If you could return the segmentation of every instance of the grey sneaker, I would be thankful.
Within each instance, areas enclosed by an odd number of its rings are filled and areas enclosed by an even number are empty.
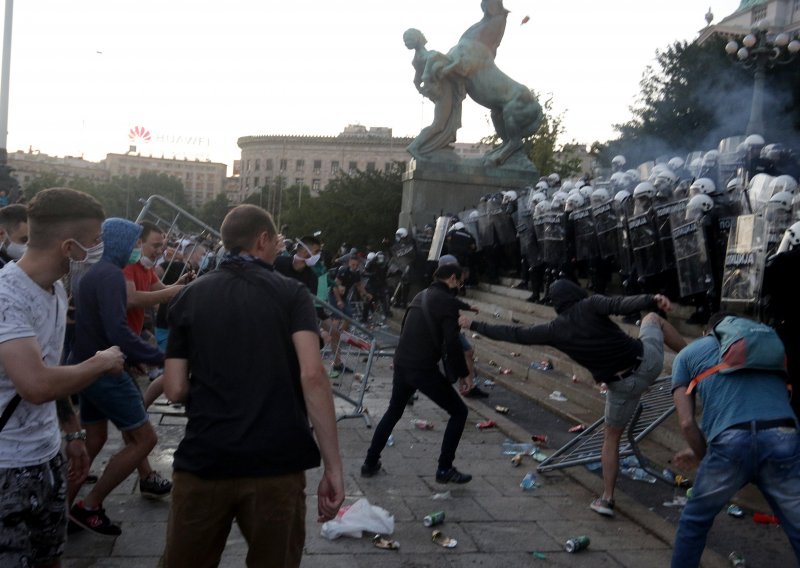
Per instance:
[[[594,511],[603,516],[610,517],[614,516],[614,500],[607,500],[599,497],[590,504],[590,508]]]
[[[159,498],[169,494],[172,488],[172,483],[166,479],[162,478],[158,472],[152,471],[146,479],[140,479],[139,484],[140,492],[143,497],[154,498]]]

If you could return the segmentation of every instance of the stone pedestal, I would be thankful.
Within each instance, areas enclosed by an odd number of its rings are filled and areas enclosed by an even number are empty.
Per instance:
[[[502,167],[486,166],[478,162],[463,161],[431,161],[411,160],[409,168],[403,176],[403,191],[399,227],[411,228],[416,225],[420,231],[425,224],[435,224],[436,218],[446,213],[454,214],[476,206],[481,196],[503,190],[518,190],[527,186],[534,186],[539,179],[538,173],[533,165],[526,160],[515,165],[507,164]]]

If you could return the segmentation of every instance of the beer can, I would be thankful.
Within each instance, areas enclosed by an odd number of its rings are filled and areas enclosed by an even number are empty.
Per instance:
[[[590,541],[590,537],[581,535],[570,539],[566,541],[565,546],[565,550],[569,553],[575,553],[585,549],[589,547]]]
[[[509,408],[504,406],[498,405],[496,406],[495,407],[495,411],[499,413],[504,415],[509,413]]]
[[[430,527],[438,525],[443,523],[445,519],[445,511],[437,511],[425,516],[423,519],[423,525],[426,527]]]
[[[412,422],[417,429],[424,430],[430,430],[434,428],[433,423],[423,419],[418,419]]]
[[[523,454],[522,453],[518,453],[511,458],[511,462],[514,467],[516,467],[520,466],[523,458]]]
[[[746,568],[746,562],[743,554],[734,551],[730,554],[728,558],[730,566],[734,568]]]

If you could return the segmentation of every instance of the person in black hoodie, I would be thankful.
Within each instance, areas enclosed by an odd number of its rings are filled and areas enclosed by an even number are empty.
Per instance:
[[[449,264],[439,267],[434,273],[434,282],[413,299],[406,313],[394,359],[393,388],[388,408],[376,429],[361,471],[362,477],[372,477],[381,470],[380,455],[394,427],[401,418],[408,402],[417,389],[450,414],[444,435],[436,475],[436,482],[464,484],[470,481],[472,476],[458,471],[452,464],[466,422],[468,409],[439,367],[439,362],[444,356],[448,370],[463,383],[468,374],[463,348],[459,337],[458,316],[461,303],[455,296],[463,272],[458,265]]]
[[[603,495],[591,503],[591,509],[604,516],[613,516],[614,494],[619,458],[619,441],[626,425],[631,418],[642,395],[653,383],[662,371],[664,358],[663,344],[678,353],[687,343],[673,326],[655,313],[648,313],[642,320],[638,339],[627,335],[609,316],[648,310],[671,311],[671,302],[663,295],[612,296],[594,295],[589,298],[586,291],[569,280],[559,279],[550,286],[549,293],[558,317],[547,324],[528,326],[491,325],[462,316],[459,324],[491,339],[526,345],[547,345],[558,349],[589,370],[596,382],[608,384],[605,412],[605,434],[602,452]]]

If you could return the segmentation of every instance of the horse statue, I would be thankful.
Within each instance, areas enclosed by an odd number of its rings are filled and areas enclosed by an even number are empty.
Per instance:
[[[536,98],[528,88],[512,79],[500,70],[495,63],[496,53],[504,35],[508,13],[501,0],[481,0],[481,7],[485,16],[461,36],[457,45],[447,53],[450,63],[437,70],[438,80],[463,80],[468,95],[477,103],[491,110],[492,121],[498,136],[502,139],[502,144],[484,157],[485,162],[495,165],[503,165],[511,158],[528,160],[521,154],[517,155],[523,148],[523,140],[536,132],[542,120],[542,109]]]

